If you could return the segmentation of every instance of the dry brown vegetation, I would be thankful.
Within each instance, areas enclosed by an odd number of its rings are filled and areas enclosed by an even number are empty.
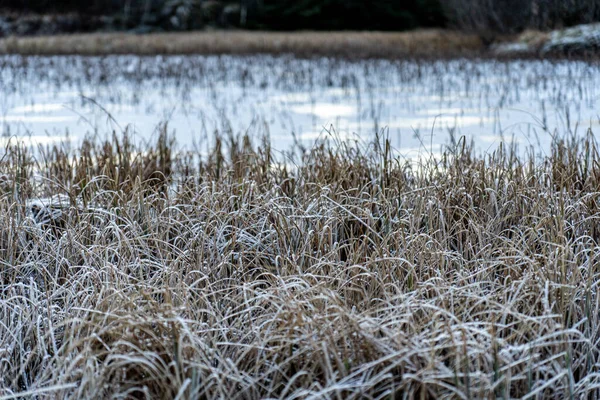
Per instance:
[[[364,146],[322,142],[309,151],[296,150],[295,162],[278,160],[266,142],[255,148],[248,138],[217,140],[209,155],[177,151],[163,133],[156,145],[137,149],[124,136],[104,142],[86,141],[74,152],[55,146],[33,153],[20,146],[8,146],[1,160],[0,235],[0,380],[0,398],[15,398],[18,393],[51,398],[428,398],[599,398],[600,336],[599,260],[600,156],[592,136],[556,141],[548,158],[522,157],[506,146],[480,157],[463,140],[438,159],[425,159],[418,165],[406,164],[382,138]]]
[[[68,54],[91,55],[120,54],[138,54],[142,55],[161,54],[276,54],[289,53],[301,56],[317,55],[355,57],[448,56],[475,54],[484,48],[478,36],[449,31],[439,30],[419,30],[411,32],[309,32],[283,33],[236,31],[155,34],[139,35],[114,33],[100,34],[84,34],[42,37],[12,37],[0,39],[0,54],[30,54],[45,55]]]

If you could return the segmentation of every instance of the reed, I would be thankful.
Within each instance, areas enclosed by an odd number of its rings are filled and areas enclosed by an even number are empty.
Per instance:
[[[105,142],[88,139],[69,152],[57,145],[31,151],[17,145],[7,147],[1,160],[0,233],[0,399],[29,395],[41,398],[309,398],[445,398],[598,398],[600,391],[600,301],[598,293],[600,155],[593,136],[556,138],[547,157],[526,156],[505,145],[488,154],[478,154],[462,138],[439,157],[407,164],[382,136],[367,145],[321,141],[310,150],[294,149],[294,162],[272,153],[267,142],[257,145],[244,136],[216,141],[208,155],[181,150],[163,132],[155,144],[134,145],[125,134]]]

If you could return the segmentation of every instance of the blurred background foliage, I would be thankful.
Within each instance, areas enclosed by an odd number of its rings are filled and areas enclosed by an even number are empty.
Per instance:
[[[359,29],[398,30],[411,29],[419,27],[442,26],[447,23],[438,0],[407,0],[403,1],[387,0],[364,1],[360,0],[263,0],[263,6],[255,19],[258,24],[275,29],[304,29],[308,27],[316,29]]]
[[[106,29],[188,30],[209,27],[238,27],[250,29],[295,30],[305,29],[316,30],[404,30],[422,27],[451,27],[473,32],[514,33],[528,28],[549,29],[583,23],[600,21],[600,0],[369,0],[177,0],[58,0],[0,0],[0,8],[13,12],[54,13],[77,13],[84,16],[105,18]]]

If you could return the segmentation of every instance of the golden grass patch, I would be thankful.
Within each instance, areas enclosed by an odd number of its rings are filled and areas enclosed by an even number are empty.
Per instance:
[[[36,55],[75,54],[87,55],[130,54],[150,55],[155,54],[280,54],[289,53],[301,56],[387,57],[415,56],[447,56],[472,54],[482,50],[483,44],[477,36],[442,30],[432,29],[407,32],[299,32],[287,33],[240,31],[194,32],[188,33],[166,33],[139,35],[119,33],[66,35],[37,37],[11,37],[0,40],[0,53]]]

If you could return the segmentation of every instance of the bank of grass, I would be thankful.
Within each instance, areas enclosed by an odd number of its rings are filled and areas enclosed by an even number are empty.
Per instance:
[[[600,228],[600,157],[592,136],[555,142],[546,158],[520,157],[507,146],[480,157],[463,140],[436,159],[424,158],[417,166],[394,154],[384,139],[361,145],[321,143],[309,151],[296,150],[296,159],[283,164],[265,142],[255,148],[247,137],[218,140],[207,156],[176,150],[163,133],[156,145],[137,148],[125,138],[85,142],[76,150],[50,146],[35,156],[20,146],[8,146],[1,160],[0,235],[0,399],[26,394],[40,398],[412,398],[599,398],[600,389],[600,297]]]
[[[149,55],[158,54],[291,54],[302,56],[387,57],[418,56],[437,57],[476,54],[482,50],[483,44],[477,36],[452,31],[438,30],[419,30],[408,32],[292,32],[288,33],[241,31],[196,32],[188,33],[167,33],[140,35],[116,33],[96,34],[82,34],[36,37],[11,37],[0,39],[0,54],[45,55],[73,54],[88,55],[129,54]]]

